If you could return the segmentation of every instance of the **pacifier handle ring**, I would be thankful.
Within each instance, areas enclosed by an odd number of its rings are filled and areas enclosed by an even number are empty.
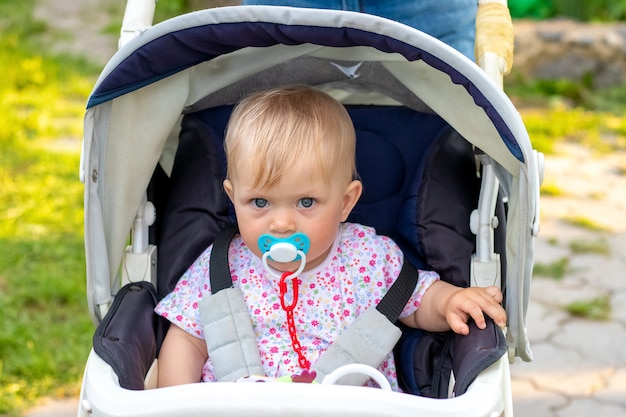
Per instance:
[[[296,254],[300,256],[300,265],[298,269],[294,272],[290,274],[290,278],[295,278],[299,276],[303,271],[305,267],[306,263],[306,256],[304,252],[300,250],[297,250]],[[261,259],[263,265],[268,272],[275,277],[281,279],[283,274],[279,273],[269,266],[267,260],[269,256],[270,252],[268,251],[263,254]]]

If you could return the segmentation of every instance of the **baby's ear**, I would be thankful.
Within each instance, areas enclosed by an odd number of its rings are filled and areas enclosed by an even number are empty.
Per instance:
[[[233,187],[232,182],[228,179],[227,179],[223,181],[223,187],[231,202],[233,201]]]
[[[343,202],[341,220],[342,222],[346,221],[350,213],[356,204],[362,193],[362,183],[357,180],[353,180],[347,187],[344,195]]]

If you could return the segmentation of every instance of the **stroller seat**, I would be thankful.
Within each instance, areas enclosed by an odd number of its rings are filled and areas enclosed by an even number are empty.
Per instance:
[[[416,268],[436,270],[445,281],[461,287],[470,286],[470,259],[475,250],[475,241],[468,220],[478,201],[480,186],[473,148],[439,116],[396,106],[348,106],[357,134],[357,167],[365,191],[348,220],[373,227],[381,234],[390,236],[399,244],[410,263]],[[215,238],[218,231],[227,225],[236,222],[231,205],[221,187],[225,173],[225,157],[222,144],[224,130],[233,106],[227,105],[186,114],[182,121],[178,148],[170,178],[155,174],[149,188],[161,217],[154,231],[158,255],[158,295],[150,297],[136,293],[139,286],[130,284],[135,290],[118,297],[115,312],[104,319],[94,339],[95,352],[106,358],[117,372],[122,387],[141,390],[148,368],[154,359],[165,331],[160,327],[156,337],[145,335],[150,341],[135,338],[129,347],[119,341],[130,339],[124,333],[135,334],[136,320],[124,325],[125,317],[137,317],[136,313],[119,313],[123,302],[136,310],[141,298],[146,310],[154,307],[154,302],[170,292],[188,267]],[[463,394],[477,373],[499,359],[507,349],[502,332],[490,321],[488,330],[473,329],[472,338],[445,336],[456,341],[458,351],[468,350],[466,344],[474,345],[467,354],[454,356],[447,369],[430,370],[427,363],[432,360],[425,352],[443,346],[446,338],[441,335],[425,337],[418,344],[407,335],[403,340],[408,347],[398,346],[397,362],[406,370],[401,376],[406,392],[443,398],[448,398],[449,375],[437,375],[437,387],[431,386],[435,372],[449,373],[454,367],[457,384],[453,395]],[[146,317],[152,326],[168,327],[160,318]],[[137,352],[146,347],[143,361],[128,352]],[[423,334],[405,329],[414,338]],[[126,297],[133,298],[132,302],[121,300]]]

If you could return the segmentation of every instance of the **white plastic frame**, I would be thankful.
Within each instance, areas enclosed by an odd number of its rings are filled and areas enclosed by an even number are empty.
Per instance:
[[[412,417],[420,415],[435,417],[461,416],[468,417],[479,417],[512,416],[512,407],[509,365],[505,355],[479,375],[462,396],[443,400],[427,398],[373,388],[348,386],[288,383],[200,383],[164,388],[134,391],[121,388],[113,369],[92,350],[85,370],[77,417],[120,417],[129,416],[142,417],[189,416],[282,416],[297,417],[301,416],[372,417]]]

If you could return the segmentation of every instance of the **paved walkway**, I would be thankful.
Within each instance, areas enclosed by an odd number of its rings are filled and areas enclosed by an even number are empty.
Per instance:
[[[512,368],[515,411],[517,416],[572,417],[595,416],[626,417],[626,302],[626,226],[624,220],[626,216],[626,154],[620,154],[595,158],[587,151],[576,147],[565,147],[558,157],[548,157],[544,184],[556,185],[563,195],[558,197],[542,197],[542,227],[536,247],[536,264],[548,265],[568,260],[569,264],[564,278],[558,280],[535,275],[528,314],[528,325],[535,359],[530,363],[517,362]],[[611,307],[610,320],[602,321],[571,317],[563,307],[573,302],[588,302],[595,299],[608,299]],[[586,218],[608,231],[592,231],[587,228],[570,226],[563,219]],[[610,254],[575,253],[572,248],[583,243],[609,248]]]

